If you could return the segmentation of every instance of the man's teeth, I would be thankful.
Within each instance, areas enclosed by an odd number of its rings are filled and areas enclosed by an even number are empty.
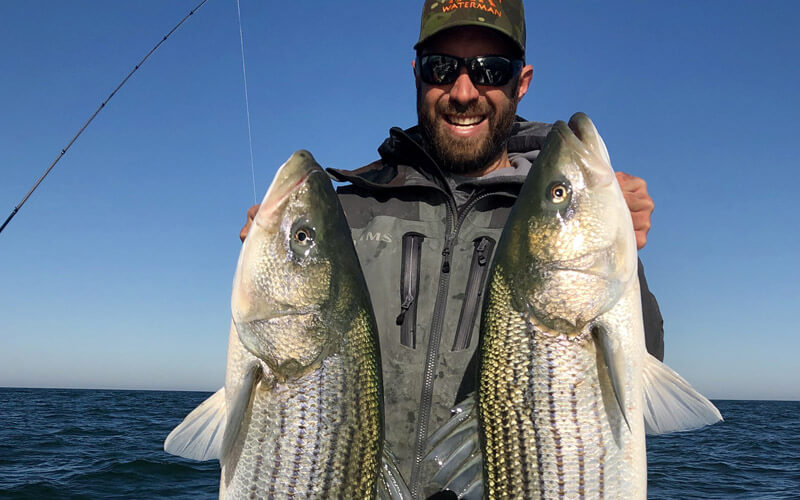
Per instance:
[[[454,116],[450,115],[452,116],[448,116],[448,121],[454,125],[465,126],[469,126],[474,125],[479,123],[483,120],[482,116],[467,117],[461,116]]]

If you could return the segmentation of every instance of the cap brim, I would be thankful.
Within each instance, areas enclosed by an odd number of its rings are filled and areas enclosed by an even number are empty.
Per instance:
[[[456,24],[447,26],[423,38],[421,38],[414,44],[413,49],[416,51],[420,50],[424,44],[434,37],[448,30],[455,28],[466,26],[475,26],[490,29],[505,35],[514,45],[521,50],[523,56],[525,53],[525,47],[521,46],[510,34],[496,26],[491,25],[477,21],[466,21],[466,20]]]

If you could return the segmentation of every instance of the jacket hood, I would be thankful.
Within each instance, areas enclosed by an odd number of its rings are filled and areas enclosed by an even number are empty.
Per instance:
[[[422,146],[422,139],[418,125],[405,130],[396,127],[390,128],[389,137],[377,148],[381,158],[356,170],[327,168],[329,174],[335,181],[348,182],[361,187],[378,190],[397,188],[426,186],[436,188],[452,195],[452,191],[446,179],[446,175]],[[530,165],[544,145],[545,138],[552,125],[547,123],[526,121],[518,116],[512,128],[508,144],[509,157],[514,171],[499,170],[497,175],[492,175],[475,181],[475,185],[504,184],[521,185],[530,169]]]

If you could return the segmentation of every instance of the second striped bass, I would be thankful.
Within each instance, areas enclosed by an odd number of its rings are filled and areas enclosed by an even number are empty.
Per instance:
[[[467,458],[463,446],[453,453],[447,442],[469,433],[451,428],[437,434],[432,455],[444,471],[436,480],[466,498],[580,498],[646,499],[647,478],[645,432],[659,433],[698,428],[722,419],[716,408],[675,373],[646,352],[637,273],[637,252],[630,214],[611,167],[606,146],[587,116],[579,112],[567,123],[556,122],[524,185],[500,239],[489,280],[481,326],[482,341],[477,410],[480,429],[480,451]],[[474,408],[457,418],[474,424]],[[472,480],[479,461],[483,462],[482,480]]]

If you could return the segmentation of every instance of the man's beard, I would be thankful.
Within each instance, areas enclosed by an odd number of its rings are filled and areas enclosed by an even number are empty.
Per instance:
[[[445,105],[436,104],[438,113],[432,115],[431,110],[423,109],[425,105],[421,91],[417,88],[417,105],[418,119],[425,148],[443,170],[457,174],[469,174],[479,172],[497,160],[504,153],[516,115],[516,103],[509,99],[506,107],[491,109],[488,104],[481,106],[476,102],[467,106],[460,106],[452,103]],[[473,116],[477,114],[485,115],[489,123],[489,135],[469,138],[453,136],[445,129],[446,125],[440,122],[437,127],[436,117],[449,115]]]

